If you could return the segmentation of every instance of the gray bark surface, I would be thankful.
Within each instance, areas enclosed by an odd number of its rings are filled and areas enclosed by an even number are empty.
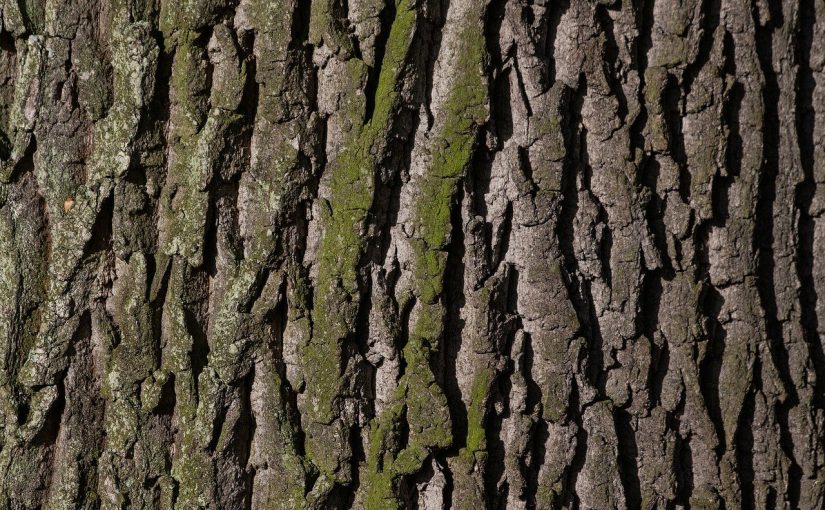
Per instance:
[[[0,508],[420,509],[825,509],[825,301],[825,102],[825,0],[0,0]]]

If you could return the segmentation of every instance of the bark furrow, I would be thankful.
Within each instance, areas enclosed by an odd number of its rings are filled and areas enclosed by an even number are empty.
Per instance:
[[[311,509],[342,508],[590,509],[825,508],[825,303],[825,112],[825,1],[740,0],[0,0],[0,509],[144,508]]]

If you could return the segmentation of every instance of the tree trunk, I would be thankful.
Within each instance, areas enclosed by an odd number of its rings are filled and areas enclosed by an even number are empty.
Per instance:
[[[389,509],[824,508],[825,504],[825,303],[825,126],[825,0],[688,0],[0,0],[0,509],[47,508]]]

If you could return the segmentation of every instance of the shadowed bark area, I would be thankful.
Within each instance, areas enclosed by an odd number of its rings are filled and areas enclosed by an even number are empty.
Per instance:
[[[825,1],[812,0],[0,0],[0,510],[5,509],[585,509],[822,509],[825,505],[825,311],[825,182]]]

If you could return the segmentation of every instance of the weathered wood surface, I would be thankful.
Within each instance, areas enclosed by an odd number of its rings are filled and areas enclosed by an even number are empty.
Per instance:
[[[825,102],[825,1],[745,0],[0,0],[0,509],[151,508],[297,509],[302,508],[542,509],[821,508],[825,505],[825,303]]]

